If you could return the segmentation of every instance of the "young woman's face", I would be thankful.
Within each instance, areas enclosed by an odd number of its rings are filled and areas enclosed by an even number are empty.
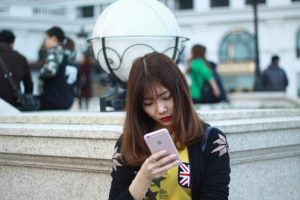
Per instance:
[[[173,99],[169,90],[159,85],[154,88],[154,94],[150,93],[148,93],[144,94],[143,107],[144,112],[150,117],[157,123],[157,128],[163,128],[163,127],[167,128],[171,126],[172,125],[172,121],[174,105]]]

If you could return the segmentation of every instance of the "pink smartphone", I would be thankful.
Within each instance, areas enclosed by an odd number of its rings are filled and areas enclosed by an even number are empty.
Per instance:
[[[156,131],[145,134],[144,137],[146,143],[152,154],[156,152],[161,150],[165,150],[170,154],[176,154],[177,158],[180,162],[181,164],[181,160],[178,153],[176,148],[170,135],[167,129],[163,128],[163,129],[156,130]]]

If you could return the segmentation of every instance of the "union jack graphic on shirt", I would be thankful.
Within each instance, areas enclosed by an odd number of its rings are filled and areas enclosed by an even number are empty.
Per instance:
[[[178,181],[179,185],[186,188],[190,188],[191,187],[190,174],[190,168],[189,163],[185,163],[183,161],[179,167],[178,176]]]

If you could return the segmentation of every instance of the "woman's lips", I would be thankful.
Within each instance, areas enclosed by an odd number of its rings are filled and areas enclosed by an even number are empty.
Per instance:
[[[172,116],[166,116],[168,117],[164,117],[160,118],[160,121],[164,122],[168,122],[172,120]]]

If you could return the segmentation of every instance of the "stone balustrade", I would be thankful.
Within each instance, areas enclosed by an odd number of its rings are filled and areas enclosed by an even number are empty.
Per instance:
[[[116,140],[122,132],[122,125],[124,118],[124,112],[99,113],[93,112],[35,112],[23,113],[10,111],[0,115],[0,199],[7,200],[22,199],[26,200],[80,199],[107,199],[110,184],[111,160]],[[230,195],[231,200],[250,200],[256,199],[271,200],[284,199],[295,200],[300,198],[300,109],[252,109],[250,110],[227,110],[199,111],[199,116],[212,125],[222,129],[227,137],[230,147],[232,174],[231,172]]]

